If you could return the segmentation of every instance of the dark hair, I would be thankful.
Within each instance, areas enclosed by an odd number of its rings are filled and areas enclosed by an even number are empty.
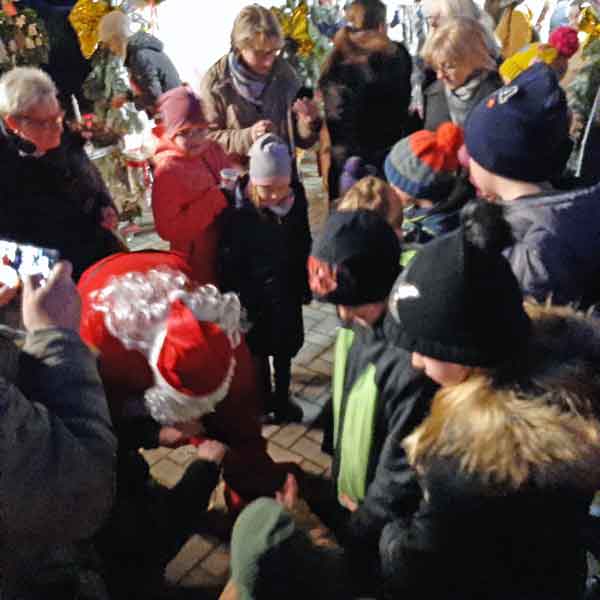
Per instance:
[[[369,30],[376,29],[382,25],[385,25],[387,20],[387,6],[380,0],[353,0],[346,9],[350,11],[356,7],[361,9],[362,14],[358,20],[357,27],[362,30]]]

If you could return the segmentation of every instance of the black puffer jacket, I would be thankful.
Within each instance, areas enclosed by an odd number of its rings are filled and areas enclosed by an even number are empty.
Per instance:
[[[116,237],[100,225],[103,207],[112,206],[112,201],[98,171],[85,154],[79,138],[65,132],[60,146],[41,157],[23,156],[20,151],[21,139],[2,130],[0,139],[0,238],[8,239],[59,250],[61,257],[73,263],[73,276],[77,279],[85,269],[97,261],[122,249]]]
[[[600,482],[600,455],[597,399],[600,393],[597,365],[600,358],[600,322],[566,307],[552,307],[528,304],[526,308],[533,322],[532,335],[521,357],[488,376],[472,376],[463,383],[437,393],[429,417],[406,443],[408,456],[418,470],[426,498],[416,516],[387,525],[379,542],[389,598],[419,597],[441,600],[576,600],[582,598],[586,572],[586,555],[590,528],[589,505]]]
[[[222,290],[237,292],[253,326],[246,337],[249,347],[254,354],[265,356],[271,355],[294,356],[302,346],[304,341],[302,310],[303,301],[308,298],[308,289],[306,265],[311,244],[305,196],[296,192],[294,206],[284,218],[277,217],[269,210],[259,210],[245,196],[247,177],[240,182],[230,206],[221,215],[222,232],[219,253],[220,286]]]
[[[153,114],[156,102],[162,94],[181,85],[181,80],[176,68],[164,51],[164,45],[159,39],[147,33],[140,31],[129,38],[125,64],[129,71],[132,82],[142,89],[142,95],[135,98],[138,107],[146,110],[149,114]]]
[[[329,179],[329,192],[332,199],[338,197],[339,177],[346,159],[354,155],[359,156],[382,171],[383,162],[389,150],[396,142],[407,134],[408,110],[411,94],[410,80],[412,68],[410,55],[402,44],[392,42],[384,35],[376,31],[365,31],[352,33],[344,27],[335,37],[335,47],[325,63],[319,84],[324,99],[326,122],[332,145],[331,167]]]

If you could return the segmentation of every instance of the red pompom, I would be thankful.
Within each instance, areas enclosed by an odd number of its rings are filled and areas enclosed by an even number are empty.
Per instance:
[[[451,122],[445,122],[440,125],[436,131],[436,144],[439,150],[443,152],[445,158],[444,165],[444,170],[453,170],[457,169],[459,165],[458,156],[458,152],[464,141],[464,134],[462,128]]]
[[[560,26],[552,31],[549,37],[549,44],[555,48],[563,57],[570,58],[579,48],[578,32],[574,28],[567,26]]]

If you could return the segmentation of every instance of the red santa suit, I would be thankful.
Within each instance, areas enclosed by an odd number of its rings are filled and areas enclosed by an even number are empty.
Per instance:
[[[160,424],[169,425],[201,419],[208,437],[222,442],[230,448],[223,463],[223,475],[227,485],[245,499],[272,494],[283,485],[286,472],[294,468],[286,463],[275,464],[267,453],[259,419],[262,412],[261,399],[252,359],[239,329],[240,305],[235,294],[220,294],[214,286],[198,286],[192,283],[190,269],[183,254],[150,251],[114,255],[101,261],[84,272],[78,286],[82,300],[81,337],[99,352],[99,368],[113,417],[116,422],[128,419],[128,406],[145,404],[146,411]]]

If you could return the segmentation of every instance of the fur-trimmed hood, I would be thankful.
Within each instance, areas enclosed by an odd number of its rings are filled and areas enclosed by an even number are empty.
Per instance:
[[[600,321],[570,308],[525,303],[533,325],[531,338],[526,348],[515,350],[515,355],[511,361],[492,372],[476,372],[463,383],[440,390],[434,400],[430,415],[404,443],[411,463],[422,473],[440,459],[456,462],[463,474],[476,480],[490,491],[516,490],[531,485],[541,488],[563,486],[584,491],[594,491],[600,484],[600,424],[598,420],[600,395]]]

